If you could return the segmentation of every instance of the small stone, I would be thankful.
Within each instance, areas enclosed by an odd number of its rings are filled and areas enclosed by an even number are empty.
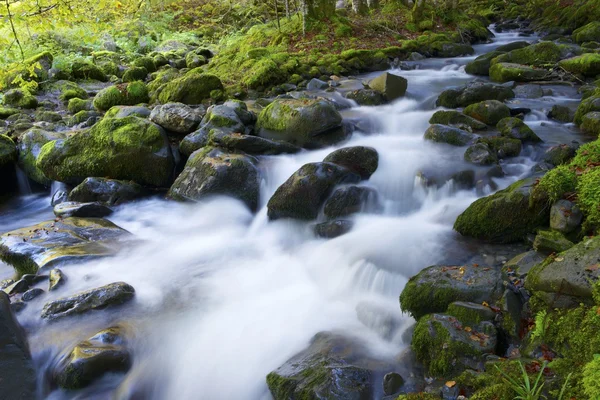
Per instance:
[[[383,390],[385,395],[390,396],[398,392],[403,385],[404,385],[404,381],[403,377],[399,374],[394,372],[390,372],[385,375],[383,379]]]
[[[347,220],[336,220],[332,221],[329,221],[315,225],[314,230],[316,235],[322,238],[326,238],[331,239],[345,234],[349,232],[352,228],[354,224],[353,221]]]
[[[62,218],[72,217],[89,218],[102,218],[110,215],[114,212],[106,206],[98,203],[63,202],[54,206],[53,212],[56,216]]]
[[[22,301],[26,302],[30,301],[43,294],[44,290],[40,288],[32,288],[24,293],[22,297]]]
[[[563,233],[569,233],[575,231],[582,221],[583,215],[581,211],[577,205],[567,200],[559,200],[552,205],[550,213],[550,227],[553,229]]]
[[[49,276],[49,291],[52,291],[57,289],[65,283],[66,279],[65,275],[64,275],[60,269],[56,268],[50,271]]]
[[[20,279],[20,280],[10,285],[4,289],[2,290],[10,296],[14,295],[15,294],[22,293],[26,292],[29,288],[30,287],[30,283],[26,280],[24,279]]]

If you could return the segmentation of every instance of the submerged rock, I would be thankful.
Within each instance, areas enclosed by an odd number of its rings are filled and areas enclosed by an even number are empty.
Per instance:
[[[118,239],[129,234],[128,232],[109,221],[102,219],[67,218],[59,221],[48,221],[32,226],[8,232],[0,236],[0,259],[13,266],[18,274],[35,273],[39,268],[48,267],[60,263],[83,260],[97,257],[111,255],[116,252],[115,244]]]
[[[455,127],[464,130],[470,131],[479,130],[483,130],[487,129],[487,125],[484,123],[477,120],[458,111],[452,110],[446,111],[443,110],[435,112],[428,122],[431,124],[436,124],[447,125]]]
[[[314,227],[314,231],[316,235],[322,238],[335,238],[350,232],[355,222],[348,220],[333,220],[317,224]]]
[[[352,185],[335,190],[331,197],[326,200],[324,207],[324,215],[329,219],[334,219],[347,216],[353,214],[363,211],[375,211],[379,209],[378,195],[376,190],[368,187],[362,187]]]
[[[503,136],[519,140],[523,142],[541,142],[541,140],[529,126],[519,118],[511,117],[506,117],[508,118],[503,118],[497,122],[497,127],[501,134]]]
[[[242,201],[253,211],[257,209],[258,203],[260,184],[259,172],[254,158],[243,154],[228,153],[216,148],[200,149],[192,154],[183,170],[169,190],[168,196],[176,200],[185,200],[200,201],[208,196],[221,195],[231,196]]]
[[[472,104],[487,100],[496,100],[501,102],[516,97],[512,89],[503,85],[488,83],[478,83],[472,83],[456,89],[449,89],[441,93],[437,100],[436,105],[449,108],[467,107]]]
[[[503,289],[500,271],[495,268],[482,267],[470,265],[454,266],[435,265],[424,269],[408,281],[400,296],[400,305],[403,311],[411,314],[416,320],[427,314],[445,312],[450,304],[457,301],[464,301],[476,303],[481,303],[485,301],[491,304],[501,297]]]
[[[464,110],[465,114],[488,125],[495,125],[504,118],[510,117],[510,110],[506,105],[499,101],[495,100],[488,100],[469,105]]]
[[[471,133],[458,128],[439,124],[434,124],[429,127],[424,134],[424,138],[433,142],[444,143],[456,146],[465,146],[474,140],[474,135]]]
[[[26,336],[24,331],[17,321],[11,308],[10,300],[7,294],[0,290],[0,369],[2,372],[2,377],[0,380],[0,391],[2,399],[11,400],[19,400],[32,399],[36,398],[36,374],[31,357]]]
[[[125,181],[112,179],[93,177],[89,177],[71,191],[68,196],[68,200],[74,202],[86,203],[95,202],[104,204],[110,206],[117,205],[143,197],[147,193],[142,186],[132,181]]]
[[[54,379],[60,387],[67,389],[78,389],[86,386],[103,375],[110,372],[114,373],[125,372],[130,368],[132,358],[126,347],[126,342],[120,327],[111,327],[76,345],[69,355],[62,361],[54,372]]]
[[[78,293],[74,295],[49,302],[44,305],[41,316],[46,319],[55,319],[85,313],[94,310],[100,310],[110,306],[120,305],[133,299],[135,292],[134,288],[130,285],[123,282],[116,282],[97,288]]]
[[[293,357],[280,367],[267,375],[267,384],[274,400],[305,399],[354,400],[368,399],[372,397],[376,380],[380,382],[384,374],[393,368],[387,363],[372,359],[364,345],[356,340],[332,333],[326,332],[320,332],[313,338],[309,347]]]
[[[318,215],[320,208],[335,185],[343,183],[355,183],[359,181],[360,177],[346,168],[327,162],[305,164],[275,191],[268,203],[268,215],[270,219],[291,218],[305,220],[315,219]]]

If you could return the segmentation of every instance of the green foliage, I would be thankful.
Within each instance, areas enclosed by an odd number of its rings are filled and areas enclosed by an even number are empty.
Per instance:
[[[564,195],[575,191],[577,183],[576,175],[573,169],[567,165],[561,165],[549,171],[539,182],[535,187],[532,199],[536,199],[547,198],[549,203],[553,203],[558,200],[564,197]]]
[[[530,340],[534,341],[538,339],[545,337],[546,331],[548,327],[548,315],[546,310],[540,310],[535,316],[535,328],[531,333]]]
[[[521,374],[522,380],[520,381],[513,378],[508,374],[503,371],[495,364],[495,368],[502,374],[504,381],[509,384],[513,391],[516,393],[515,400],[537,400],[541,399],[541,395],[544,384],[541,379],[547,363],[543,363],[537,376],[533,382],[531,382],[530,378],[522,363],[518,362],[522,375]]]
[[[593,358],[590,362],[586,364],[583,370],[583,378],[582,380],[584,389],[584,393],[591,399],[596,399],[600,398],[600,354],[594,354]]]
[[[587,217],[584,224],[584,229],[596,231],[600,228],[600,168],[596,168],[580,176],[577,186],[578,200],[579,207]]]

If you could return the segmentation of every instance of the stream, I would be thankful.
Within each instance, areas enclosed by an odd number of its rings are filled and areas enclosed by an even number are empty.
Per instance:
[[[525,145],[520,156],[501,161],[506,176],[469,190],[459,190],[447,177],[470,168],[479,177],[484,177],[490,167],[477,167],[463,161],[464,148],[429,142],[422,139],[440,92],[476,79],[464,72],[464,65],[478,55],[495,50],[497,46],[519,40],[535,41],[536,37],[519,37],[517,32],[497,33],[493,43],[474,46],[476,56],[447,59],[429,59],[406,63],[411,69],[389,71],[409,79],[407,96],[388,105],[373,107],[352,107],[341,112],[345,119],[364,122],[368,132],[355,132],[351,139],[333,147],[289,155],[262,157],[260,166],[263,178],[259,211],[254,215],[239,201],[222,197],[195,204],[185,204],[153,198],[120,206],[108,219],[134,234],[134,239],[115,257],[61,267],[68,279],[69,294],[117,281],[129,282],[137,292],[130,307],[49,323],[39,318],[44,303],[66,295],[64,291],[50,292],[30,302],[17,316],[29,335],[31,352],[41,381],[38,395],[50,399],[97,399],[114,398],[177,399],[271,399],[264,377],[306,346],[315,334],[322,331],[341,331],[362,339],[377,358],[391,359],[408,347],[409,331],[415,320],[400,311],[398,297],[408,279],[428,265],[478,262],[496,266],[523,250],[525,246],[490,246],[462,238],[451,229],[456,217],[476,199],[529,175],[545,149],[555,144],[586,141],[572,124],[563,124],[548,120],[546,114],[554,104],[576,104],[580,98],[575,87],[555,84],[543,86],[553,94],[536,99],[515,99],[507,101],[508,106],[532,108],[524,121],[543,139],[542,145]],[[316,239],[309,224],[287,220],[268,221],[266,203],[277,187],[305,163],[319,161],[336,148],[361,145],[374,147],[379,152],[379,167],[370,179],[360,184],[376,189],[383,204],[383,212],[358,214],[352,232],[331,240]],[[132,338],[133,365],[127,376],[107,375],[81,391],[67,391],[47,387],[46,373],[78,342],[115,323],[125,325]],[[1,233],[53,218],[50,193],[25,194],[0,206]],[[12,276],[12,268],[0,263],[0,279]],[[433,177],[441,185],[425,186],[422,176]],[[355,88],[357,80],[342,82],[341,91]]]

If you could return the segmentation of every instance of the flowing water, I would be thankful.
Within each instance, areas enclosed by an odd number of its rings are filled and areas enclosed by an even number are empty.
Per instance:
[[[217,198],[197,204],[182,204],[155,198],[122,206],[109,219],[135,234],[135,240],[116,257],[61,268],[68,278],[67,292],[71,293],[117,281],[125,281],[137,289],[133,305],[49,324],[38,317],[44,303],[65,294],[64,290],[34,299],[18,316],[30,336],[30,347],[42,378],[78,342],[115,323],[125,324],[132,337],[134,364],[118,391],[119,398],[188,399],[270,399],[264,377],[306,346],[316,332],[336,330],[364,339],[374,354],[385,359],[397,355],[407,346],[402,334],[415,322],[399,310],[398,297],[407,280],[422,268],[437,263],[463,262],[488,251],[475,242],[462,240],[451,228],[455,219],[472,201],[494,190],[488,183],[472,190],[457,190],[452,181],[428,188],[418,176],[419,171],[440,179],[473,167],[462,160],[464,149],[422,140],[438,94],[444,89],[469,82],[475,78],[464,73],[464,65],[475,57],[410,62],[416,69],[391,71],[408,78],[408,96],[389,105],[376,107],[354,107],[343,112],[346,119],[359,120],[371,128],[369,134],[356,132],[348,142],[327,149],[265,158],[261,161],[262,178],[261,209],[255,216],[241,203],[228,198]],[[356,215],[353,231],[333,240],[316,239],[308,224],[289,221],[268,222],[265,203],[280,184],[306,162],[320,161],[335,148],[363,144],[376,148],[380,156],[379,168],[365,185],[375,188],[383,201],[384,213]],[[511,100],[509,106],[534,108],[525,120],[545,142],[543,146],[583,139],[571,125],[548,121],[544,113],[555,104],[576,101],[576,91],[571,87],[552,85],[553,95],[533,100]],[[53,218],[48,193],[23,196],[0,208],[2,232]],[[52,399],[109,397],[123,377],[107,376],[84,391],[72,392],[49,389],[41,378],[40,395]],[[543,148],[525,147],[521,156],[502,163],[507,176],[493,181],[501,188],[529,174]],[[520,39],[515,33],[502,33],[490,44],[475,46],[478,54],[492,51],[496,46]],[[10,274],[9,267],[0,265],[0,276]],[[484,176],[486,169],[476,169],[478,176]]]

